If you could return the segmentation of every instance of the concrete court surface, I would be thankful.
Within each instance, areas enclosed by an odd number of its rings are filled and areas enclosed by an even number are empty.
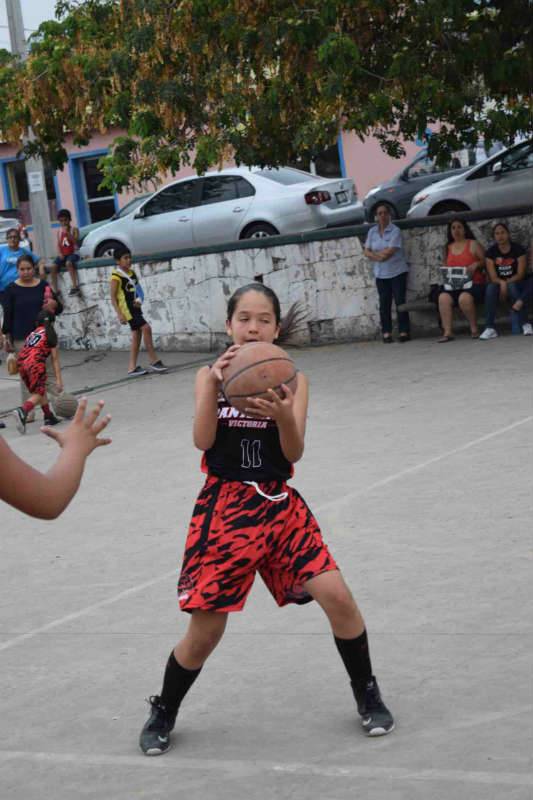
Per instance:
[[[532,484],[533,459],[532,338],[507,336],[487,343],[461,338],[444,346],[427,339],[385,347],[379,342],[293,351],[299,365],[311,378],[311,400],[306,454],[296,469],[295,483],[318,516],[326,538],[366,617],[374,665],[384,697],[398,719],[395,733],[381,739],[367,739],[361,731],[346,677],[324,617],[316,604],[278,609],[258,579],[243,613],[231,617],[226,634],[181,708],[172,750],[161,758],[145,758],[138,749],[138,735],[148,713],[144,698],[159,691],[163,667],[188,618],[176,610],[174,569],[179,565],[189,516],[201,481],[198,452],[191,445],[193,367],[120,384],[101,390],[112,416],[113,445],[91,456],[80,492],[59,521],[41,523],[1,505],[0,668],[0,797],[4,800],[135,800],[139,798],[337,800],[531,800],[533,739]],[[42,469],[52,462],[55,447],[32,425],[21,438],[9,418],[5,439],[23,457]],[[115,353],[72,369],[69,388],[103,383],[124,373],[126,353]],[[202,359],[202,354],[166,354],[167,362],[177,364]],[[15,395],[13,386],[0,392],[0,409]],[[63,360],[78,363],[83,354],[67,353]]]

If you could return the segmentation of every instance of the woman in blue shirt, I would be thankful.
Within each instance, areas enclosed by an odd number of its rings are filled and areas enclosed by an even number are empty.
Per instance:
[[[376,212],[377,224],[369,230],[364,248],[364,253],[373,263],[374,273],[379,299],[379,305],[382,335],[384,343],[392,343],[392,303],[393,297],[396,305],[400,343],[410,340],[410,322],[408,312],[398,310],[399,306],[405,303],[407,282],[408,266],[404,256],[400,229],[392,223],[388,207],[384,204],[378,206]]]

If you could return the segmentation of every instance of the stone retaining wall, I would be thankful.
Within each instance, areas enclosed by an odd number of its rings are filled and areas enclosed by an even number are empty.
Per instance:
[[[306,344],[372,339],[379,335],[378,301],[371,265],[363,255],[362,246],[368,225],[291,237],[278,237],[275,244],[247,242],[215,248],[160,256],[155,260],[139,259],[135,265],[147,297],[142,310],[152,326],[157,347],[162,350],[209,350],[218,348],[225,340],[224,328],[226,303],[232,292],[241,285],[259,279],[276,291],[284,309],[297,300],[306,308],[306,320],[295,336],[295,343]],[[74,349],[128,349],[130,339],[129,328],[119,324],[110,301],[109,290],[110,262],[87,262],[81,267],[82,299],[68,297],[69,277],[61,275],[61,286],[67,302],[57,325],[61,346]],[[443,258],[446,223],[441,217],[417,222],[401,221],[406,254],[410,267],[408,299],[426,299],[430,284],[438,281],[438,268]],[[522,213],[496,218],[508,222],[514,238],[526,245],[533,235],[533,212],[522,209]],[[475,214],[464,214],[481,244],[488,245],[495,218],[476,219]],[[417,334],[432,333],[436,327],[436,319],[430,314],[412,313],[412,325]]]

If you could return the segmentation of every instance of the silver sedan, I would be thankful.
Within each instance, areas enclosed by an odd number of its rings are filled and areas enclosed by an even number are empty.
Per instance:
[[[533,139],[529,139],[500,152],[467,171],[426,187],[414,196],[407,217],[413,218],[452,212],[486,210],[516,206],[529,206],[533,204]]]
[[[81,258],[109,256],[116,246],[125,245],[136,255],[149,255],[198,246],[209,246],[238,240],[292,234],[335,226],[363,222],[365,209],[357,198],[354,182],[349,178],[328,179],[288,167],[276,168],[234,168],[195,177],[188,177],[164,186],[134,211],[89,233],[83,241],[80,251]]]

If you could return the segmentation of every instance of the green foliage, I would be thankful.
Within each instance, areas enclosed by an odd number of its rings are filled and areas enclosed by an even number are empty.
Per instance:
[[[5,137],[17,142],[31,122],[36,138],[31,148],[59,166],[66,158],[64,143],[69,131],[78,145],[88,142],[93,132],[123,128],[127,134],[116,139],[112,153],[102,161],[107,186],[114,189],[148,181],[162,171],[174,173],[189,162],[200,172],[233,156],[238,163],[272,165],[296,160],[301,154],[314,154],[333,142],[340,129],[352,130],[361,137],[377,134],[385,150],[396,157],[402,153],[401,139],[414,139],[432,123],[440,128],[430,145],[441,158],[461,143],[474,144],[481,135],[489,142],[511,140],[519,132],[532,132],[531,104],[533,31],[529,0],[288,0],[59,0],[55,20],[43,23],[31,41],[31,55],[25,64],[0,53],[0,129]]]

